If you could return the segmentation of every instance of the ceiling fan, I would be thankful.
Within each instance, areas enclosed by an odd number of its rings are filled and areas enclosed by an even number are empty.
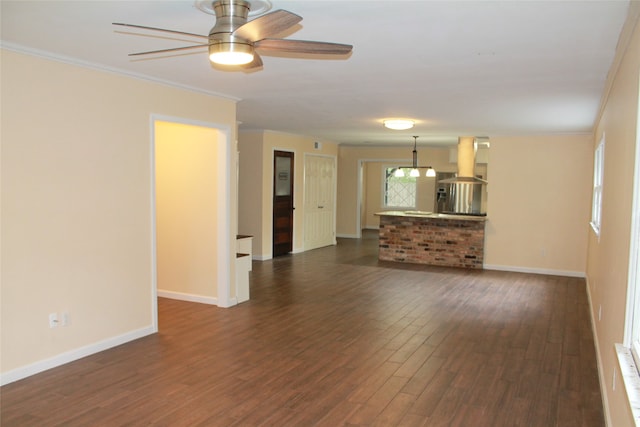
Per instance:
[[[156,31],[205,39],[206,43],[195,44],[181,47],[133,53],[128,56],[137,56],[172,52],[204,47],[208,47],[209,55],[211,62],[238,70],[249,70],[261,67],[263,63],[260,54],[267,55],[292,54],[331,55],[348,55],[352,50],[352,45],[325,42],[272,38],[299,23],[303,19],[299,15],[283,10],[272,11],[247,22],[247,18],[251,7],[250,1],[240,0],[214,0],[211,5],[216,17],[215,25],[210,31],[208,36],[166,29],[123,23],[112,23],[114,25]]]

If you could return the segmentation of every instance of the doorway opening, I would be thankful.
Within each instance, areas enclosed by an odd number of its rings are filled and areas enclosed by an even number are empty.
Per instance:
[[[220,125],[173,118],[154,116],[152,122],[151,172],[152,234],[152,302],[154,322],[157,331],[157,296],[226,307],[230,306],[231,259],[229,254],[231,246],[230,158],[230,130]]]

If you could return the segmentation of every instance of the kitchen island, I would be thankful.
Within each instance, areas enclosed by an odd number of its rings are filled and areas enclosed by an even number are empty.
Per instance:
[[[479,269],[483,269],[484,250],[485,216],[445,214],[417,211],[387,211],[374,214],[380,217],[379,240],[379,259],[385,261],[425,264],[440,266],[457,267]]]

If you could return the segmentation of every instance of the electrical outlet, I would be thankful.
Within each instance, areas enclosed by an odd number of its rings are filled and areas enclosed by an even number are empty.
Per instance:
[[[49,326],[50,328],[54,328],[58,326],[58,317],[57,313],[50,313],[49,316]]]
[[[61,313],[61,322],[60,322],[63,327],[69,326],[70,322],[69,313],[65,311]]]

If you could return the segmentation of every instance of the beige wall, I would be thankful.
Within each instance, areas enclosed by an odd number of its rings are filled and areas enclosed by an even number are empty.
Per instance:
[[[152,196],[151,118],[154,114],[220,124],[235,132],[235,102],[140,80],[3,50],[1,60],[2,108],[1,139],[2,148],[1,287],[1,372],[5,381],[153,331]],[[48,328],[48,313],[69,312],[71,325],[52,329]],[[228,214],[229,228],[236,228],[235,211],[230,205]],[[236,190],[234,182],[228,186],[231,198]],[[234,239],[227,249],[236,250]]]
[[[476,164],[476,172],[486,176],[489,182],[485,199],[488,214],[485,263],[490,268],[559,273],[573,275],[584,275],[586,262],[586,230],[590,210],[592,157],[591,138],[587,135],[572,136],[502,137],[492,137],[489,165]],[[351,237],[357,236],[357,194],[358,162],[368,162],[367,175],[376,182],[366,181],[367,194],[381,190],[378,177],[370,170],[376,159],[406,159],[411,149],[341,147],[339,159],[338,212],[338,236]],[[432,165],[439,172],[456,172],[456,164],[451,162],[448,149],[418,148],[419,163]],[[366,201],[367,210],[366,225],[371,223],[370,215],[375,206]],[[420,205],[420,210],[428,210],[425,205]]]
[[[637,133],[639,80],[640,76],[640,26],[637,18],[640,13],[640,3],[636,2],[632,9],[636,20],[627,23],[635,24],[635,31],[630,34],[630,40],[616,73],[612,73],[614,79],[590,148],[592,152],[604,133],[605,138],[602,223],[600,240],[590,229],[588,233],[588,255],[587,276],[601,367],[601,379],[612,426],[621,427],[634,425],[624,389],[620,381],[618,365],[614,350],[615,343],[623,343],[625,328],[625,318],[627,291],[634,163]],[[618,375],[618,383],[614,391],[613,378],[615,370]],[[598,321],[598,312],[601,308],[602,317]]]
[[[266,219],[262,218],[262,212],[267,209],[264,205],[265,201],[262,194],[263,190],[263,151],[262,132],[240,132],[238,136],[238,148],[239,152],[238,169],[239,176],[238,181],[238,234],[253,236],[252,243],[253,257],[258,258],[264,253],[263,245],[271,246],[270,236],[267,242],[263,242],[263,230],[265,226]]]
[[[215,166],[218,161],[218,145],[226,143],[218,140],[218,133],[217,129],[168,122],[156,121],[155,126],[156,217],[157,243],[157,283],[158,291],[181,294],[208,299],[217,297],[218,250],[216,236],[217,213],[219,202],[215,186],[216,178]]]
[[[492,137],[489,173],[489,197],[485,241],[485,265],[491,268],[527,270],[582,276],[585,272],[588,224],[590,217],[593,155],[590,135],[552,136],[528,137]]]
[[[240,153],[239,158],[239,210],[241,214],[239,218],[239,233],[254,235],[253,256],[257,259],[268,259],[272,257],[272,219],[273,175],[273,152],[277,150],[294,152],[294,210],[293,253],[304,251],[303,237],[304,225],[304,206],[303,202],[304,184],[304,154],[309,153],[337,157],[338,151],[337,144],[321,140],[321,149],[314,149],[314,142],[319,140],[309,137],[271,131],[262,132],[240,132],[238,143]]]
[[[361,206],[363,207],[361,224],[363,229],[370,228],[379,228],[379,218],[373,214],[382,210],[382,191],[381,187],[382,173],[382,163],[378,162],[366,162],[363,166],[363,179],[362,190],[363,196]]]

